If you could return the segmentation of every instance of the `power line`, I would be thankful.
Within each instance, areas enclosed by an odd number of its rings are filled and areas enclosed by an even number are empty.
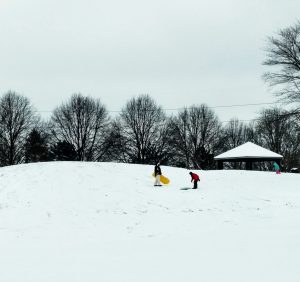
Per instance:
[[[258,103],[238,104],[227,105],[209,106],[206,107],[210,108],[227,108],[240,107],[257,106],[268,105],[281,104],[281,102],[264,102],[262,103]],[[185,109],[189,109],[193,107],[191,106],[189,107],[178,108],[170,109],[163,109],[163,111],[179,111]],[[281,115],[281,117],[288,116],[292,115],[299,114],[299,111],[297,111],[290,113]],[[249,122],[259,120],[258,118],[254,118],[253,119],[241,120],[238,121],[242,122]],[[123,111],[119,110],[109,110],[106,112],[111,113],[119,113]],[[38,110],[34,112],[38,112],[51,113],[54,111],[44,110]],[[219,121],[222,123],[226,123],[231,122],[231,120],[228,120],[224,121]]]
[[[241,104],[224,105],[212,106],[208,106],[208,108],[224,108],[241,107],[252,106],[263,105],[267,105],[278,104],[281,102],[268,102],[264,103],[257,103]],[[176,111],[184,109],[185,108],[175,108],[173,109],[165,109],[163,110],[170,111]],[[192,107],[188,107],[186,108],[190,108]]]
[[[252,118],[254,119],[242,120],[238,119],[239,122],[249,122],[257,120],[260,120],[257,118]],[[221,121],[221,123],[227,123],[232,121],[230,120],[226,120],[228,121]]]
[[[296,116],[300,114],[300,110],[296,110],[285,114],[281,114],[276,118],[275,118],[269,122],[273,122],[278,121],[284,118],[292,116]],[[239,120],[239,122],[248,122],[253,121],[260,120],[260,118],[252,118],[254,119],[244,120]],[[221,121],[221,123],[224,123],[231,122],[231,120],[226,120],[228,121]]]
[[[240,104],[228,105],[224,105],[209,107],[210,108],[223,108],[230,107],[228,108],[235,107],[242,107],[249,106],[264,105],[278,104],[281,102],[270,102],[272,103],[268,102],[270,103],[260,103],[244,104]]]
[[[208,106],[208,108],[225,108],[242,107],[255,106],[268,105],[279,104],[282,102],[266,102],[264,103],[256,103],[240,104],[224,105],[212,106]],[[185,109],[185,108],[189,109],[192,107],[184,107],[180,108],[173,108],[163,109],[161,110],[168,111],[179,111]],[[123,112],[120,110],[109,110],[107,112],[112,113],[116,113]],[[38,110],[34,112],[45,112],[45,113],[49,112],[53,112],[54,111],[46,110]]]

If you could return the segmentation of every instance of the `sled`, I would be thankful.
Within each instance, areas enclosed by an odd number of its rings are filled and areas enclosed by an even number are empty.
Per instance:
[[[170,182],[170,180],[166,177],[162,175],[160,175],[160,182],[164,184],[169,184]],[[155,175],[153,172],[152,176],[155,177]]]

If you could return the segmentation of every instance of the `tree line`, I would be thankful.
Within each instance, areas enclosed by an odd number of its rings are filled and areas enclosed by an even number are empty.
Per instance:
[[[164,164],[187,168],[204,169],[211,169],[215,168],[214,156],[249,141],[253,142],[284,156],[282,163],[283,169],[287,171],[294,167],[300,167],[300,108],[289,111],[277,107],[261,110],[255,122],[245,123],[235,118],[225,124],[221,122],[214,111],[205,104],[193,105],[185,108],[172,116],[167,116],[164,110],[148,95],[141,95],[128,101],[117,117],[112,118],[100,100],[84,96],[79,93],[75,94],[65,103],[57,107],[53,112],[49,120],[45,121],[35,111],[28,98],[10,90],[0,98],[0,166],[12,165],[22,163],[46,161],[110,161],[145,164],[152,164],[158,160]],[[275,92],[274,93],[279,99],[288,103],[300,104],[300,20],[294,25],[280,30],[267,40],[266,57],[263,64],[272,70],[263,75],[264,79]],[[257,169],[270,166],[268,163],[254,164]],[[227,164],[232,168],[242,168],[242,163]]]
[[[43,120],[27,98],[13,91],[9,91],[0,98],[0,165],[5,166],[23,163],[50,161],[108,161],[143,164],[153,164],[158,160],[167,165],[197,169],[215,169],[214,156],[244,143],[250,141],[269,149],[284,156],[282,164],[283,168],[288,171],[293,167],[299,166],[300,148],[300,116],[276,107],[262,110],[255,121],[247,123],[234,118],[227,123],[221,122],[214,111],[205,104],[192,105],[183,109],[174,115],[168,116],[162,108],[148,95],[140,95],[129,100],[116,117],[112,117],[100,100],[85,96],[79,93],[73,94],[67,102],[62,104],[55,109],[47,121]],[[231,168],[242,168],[242,163],[227,164]],[[262,168],[262,164],[257,164],[258,169]]]

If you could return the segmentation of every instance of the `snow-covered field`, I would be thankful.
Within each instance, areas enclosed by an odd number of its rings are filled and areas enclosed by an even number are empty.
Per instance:
[[[201,181],[198,190],[181,190],[192,186],[187,170],[162,166],[162,172],[172,180],[170,185],[162,187],[153,187],[152,166],[105,163],[56,162],[22,165],[0,168],[0,282],[167,282],[299,282],[300,276],[300,175],[292,174],[277,175],[273,172],[229,171],[199,171]]]

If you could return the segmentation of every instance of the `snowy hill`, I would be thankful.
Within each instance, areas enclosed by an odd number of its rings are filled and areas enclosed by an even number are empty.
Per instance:
[[[22,165],[0,168],[0,282],[140,282],[180,281],[231,282],[299,282],[300,272],[299,264],[300,244],[300,175],[247,171],[199,171],[201,180],[198,190],[182,190],[192,186],[187,169],[162,167],[163,173],[171,179],[171,184],[163,187],[153,187],[152,166],[105,163],[54,162]]]

